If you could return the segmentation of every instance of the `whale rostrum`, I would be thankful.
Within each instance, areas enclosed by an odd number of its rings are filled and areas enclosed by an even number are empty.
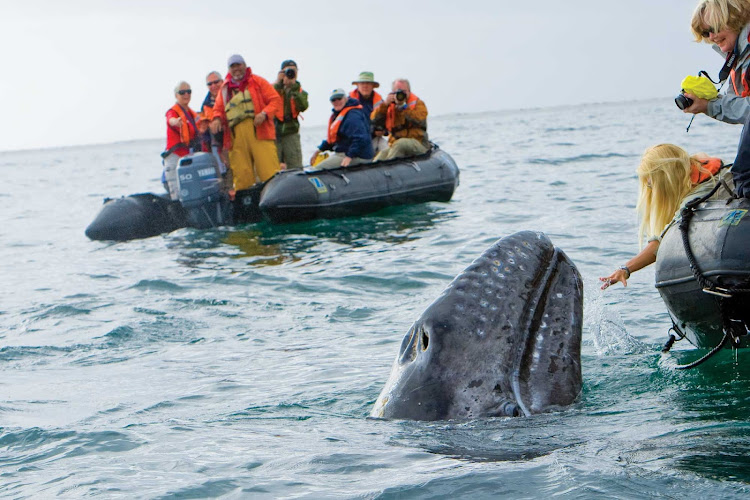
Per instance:
[[[583,306],[583,288],[580,274],[571,260],[542,233],[526,231],[501,238],[452,281],[444,291],[424,312],[405,335],[388,380],[373,408],[371,417],[423,420],[467,419],[504,416],[524,416],[561,409],[575,402],[582,389],[580,353]]]

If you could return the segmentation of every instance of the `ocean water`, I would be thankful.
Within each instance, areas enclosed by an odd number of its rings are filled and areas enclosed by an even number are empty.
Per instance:
[[[726,351],[697,369],[679,373],[670,367],[703,354],[682,342],[664,359],[659,352],[670,323],[649,268],[634,274],[628,287],[599,291],[598,280],[637,252],[634,171],[643,149],[657,142],[671,142],[733,161],[740,128],[699,117],[686,134],[687,119],[668,99],[448,116],[429,118],[430,137],[454,157],[461,169],[461,182],[452,201],[389,209],[366,217],[276,226],[261,224],[206,231],[183,229],[167,235],[123,243],[91,242],[83,234],[105,197],[159,190],[161,140],[0,153],[0,278],[0,497],[7,498],[473,498],[693,498],[697,497],[746,498],[750,493],[750,353]],[[367,418],[409,326],[452,279],[498,238],[524,229],[543,231],[577,264],[585,283],[583,366],[584,390],[580,402],[566,411],[524,418],[447,422],[385,421]],[[323,135],[322,127],[302,129],[305,157]]]

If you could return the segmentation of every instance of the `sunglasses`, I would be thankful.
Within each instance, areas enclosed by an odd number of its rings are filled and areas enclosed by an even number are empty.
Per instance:
[[[704,38],[710,38],[708,37],[712,34],[716,34],[716,32],[713,27],[705,29],[701,32],[701,36]]]
[[[330,99],[330,102],[335,102],[340,100],[343,99],[343,95],[342,97],[334,97]]]
[[[219,84],[221,83],[221,80],[212,80],[214,81],[207,82],[207,84],[205,85],[209,86]]]
[[[188,94],[189,96],[192,92],[191,88],[186,90],[180,90],[177,92],[179,95],[183,95]]]

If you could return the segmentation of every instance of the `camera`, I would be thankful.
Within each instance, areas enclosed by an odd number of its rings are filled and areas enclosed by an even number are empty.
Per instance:
[[[296,77],[296,70],[293,68],[287,68],[284,72],[284,73],[288,78],[292,79]]]
[[[404,101],[406,98],[406,92],[402,90],[397,90],[395,93],[395,97],[397,101]]]
[[[679,109],[683,110],[689,107],[693,104],[693,100],[687,97],[682,93],[679,93],[675,98],[675,103]]]

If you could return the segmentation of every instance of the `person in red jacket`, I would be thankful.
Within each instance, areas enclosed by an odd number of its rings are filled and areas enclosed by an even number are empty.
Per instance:
[[[273,118],[278,114],[283,103],[277,92],[267,80],[253,73],[241,55],[232,55],[228,60],[229,72],[216,99],[210,128],[213,135],[224,130],[224,150],[228,152],[228,162],[233,174],[234,190],[247,189],[259,182],[265,182],[280,170],[275,141],[276,136]]]
[[[164,168],[163,181],[171,199],[178,199],[177,180],[177,168],[180,158],[192,152],[201,150],[199,132],[201,127],[198,123],[198,115],[189,106],[192,91],[188,82],[180,81],[174,89],[176,102],[166,113],[167,133],[167,140],[166,149],[162,154]]]

